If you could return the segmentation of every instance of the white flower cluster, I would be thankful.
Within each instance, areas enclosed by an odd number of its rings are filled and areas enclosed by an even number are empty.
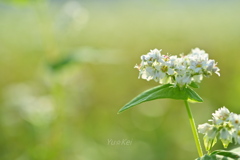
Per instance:
[[[199,133],[205,134],[204,135],[204,144],[207,151],[208,151],[214,146],[217,141],[217,137],[221,140],[224,147],[225,148],[227,147],[229,143],[232,143],[233,139],[236,144],[240,144],[240,116],[239,114],[231,113],[230,112],[226,107],[222,107],[216,111],[212,114],[213,116],[211,120],[212,124],[206,123],[199,125],[198,128]]]
[[[220,76],[219,72],[220,70],[216,65],[215,60],[209,59],[207,53],[203,50],[198,49],[200,48],[196,48],[191,50],[191,54],[185,55],[181,54],[180,57],[161,54],[161,50],[155,49],[146,54],[141,56],[142,63],[139,65],[134,66],[139,70],[139,78],[146,79],[147,81],[154,80],[162,84],[172,83],[173,84],[177,84],[182,87],[182,86],[190,84],[191,82],[195,82],[200,83],[204,76],[208,77],[214,73]]]

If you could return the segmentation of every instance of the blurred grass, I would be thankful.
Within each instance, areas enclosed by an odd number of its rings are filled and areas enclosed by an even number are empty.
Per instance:
[[[0,119],[0,160],[66,160],[145,159],[151,160],[162,159],[195,159],[197,155],[183,102],[179,101],[160,100],[142,104],[137,107],[118,115],[116,113],[125,103],[144,90],[158,84],[137,79],[138,73],[132,66],[140,62],[140,56],[155,48],[163,49],[163,53],[178,54],[183,52],[188,53],[192,48],[199,47],[209,53],[211,58],[218,61],[221,72],[221,77],[214,76],[204,80],[197,92],[205,99],[204,103],[191,105],[197,124],[203,123],[210,119],[213,111],[224,105],[234,112],[240,112],[238,101],[240,91],[239,78],[240,67],[238,67],[240,34],[239,1],[214,1],[210,2],[170,1],[151,1],[134,2],[118,1],[109,3],[108,1],[37,1],[18,5],[13,3],[0,2],[0,72],[1,76],[0,83],[1,98]],[[119,140],[126,139],[133,140],[130,146],[108,144],[108,139]],[[58,65],[63,67],[50,67]],[[219,144],[217,148],[223,148]]]

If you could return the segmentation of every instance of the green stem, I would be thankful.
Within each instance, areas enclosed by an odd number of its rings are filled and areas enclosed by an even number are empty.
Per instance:
[[[194,121],[193,116],[191,112],[191,110],[187,101],[188,100],[183,101],[185,102],[185,105],[187,110],[190,123],[194,138],[196,146],[198,151],[199,157],[202,157],[203,155],[203,154],[200,142],[197,131],[196,126]]]

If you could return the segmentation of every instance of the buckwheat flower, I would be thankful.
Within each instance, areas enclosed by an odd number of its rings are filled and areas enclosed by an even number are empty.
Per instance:
[[[154,60],[158,60],[160,58],[161,54],[161,50],[155,49],[153,50],[149,50],[151,51],[146,54],[148,55],[142,55],[141,58],[143,61],[153,62]]]
[[[161,53],[162,49],[158,50],[159,49],[153,49],[155,50],[150,50],[149,55],[153,57],[154,59],[158,59],[161,55]]]
[[[192,58],[189,59],[195,59],[196,60],[197,59],[199,61],[207,61],[208,59],[208,54],[203,50],[198,49],[200,48],[194,48],[196,49],[192,49],[191,53],[188,55]]]
[[[227,148],[230,142],[231,144],[234,139],[235,144],[240,144],[240,116],[239,114],[231,113],[230,112],[226,107],[223,107],[219,109],[215,111],[216,112],[212,114],[213,116],[212,120],[208,120],[212,122],[212,124],[210,124],[206,123],[198,126],[198,132],[204,134],[204,144],[207,150],[209,149],[210,150],[211,148],[215,143],[217,136],[220,139],[225,149],[226,148]]]
[[[156,49],[152,50],[145,55],[141,55],[141,61],[140,65],[137,65],[133,68],[137,68],[139,70],[139,74],[138,78],[146,79],[148,81],[153,80],[162,84],[169,84],[167,83],[173,84],[177,86],[183,87],[188,85],[192,82],[200,83],[203,79],[203,76],[208,77],[214,73],[219,75],[219,69],[216,65],[215,60],[208,60],[208,54],[203,50],[198,49],[200,48],[196,48],[192,49],[191,53],[187,55],[181,54],[180,53],[180,57],[176,56],[165,55],[161,54],[161,50]]]
[[[209,60],[207,63],[207,71],[213,72],[212,71],[215,65],[215,61],[213,60]]]
[[[166,74],[160,71],[156,71],[153,78],[155,81],[160,83],[160,80],[166,77]]]
[[[199,83],[202,81],[203,77],[203,75],[199,74],[201,75],[194,75],[192,78],[193,81]]]
[[[228,109],[224,106],[224,107],[221,108],[216,111],[214,111],[216,112],[211,115],[213,115],[213,119],[216,124],[220,124],[229,119],[230,113]]]
[[[190,64],[190,59],[189,55],[185,55],[182,53],[181,55],[180,53],[180,58],[178,58],[178,63],[180,63],[182,65],[186,66],[187,69]]]
[[[204,145],[207,151],[208,151],[215,145],[217,141],[217,137],[218,131],[216,127],[212,127],[212,128],[208,130],[203,139],[204,139]]]
[[[154,69],[148,66],[148,68],[147,66],[144,70],[140,71],[140,76],[142,79],[146,79],[148,81],[152,79],[153,79],[154,71]]]
[[[220,72],[220,70],[216,65],[214,66],[212,71],[219,76],[220,76],[219,70]]]
[[[213,125],[207,124],[209,123],[205,123],[201,125],[198,125],[198,132],[204,134],[204,145],[207,151],[208,151],[214,146],[217,141],[217,139],[218,129]]]
[[[232,143],[232,132],[226,128],[222,128],[220,131],[220,134],[219,139],[222,141],[224,148],[227,148],[228,144],[231,143]]]
[[[176,64],[177,58],[177,56],[171,56],[170,55],[169,60],[168,62],[170,67],[174,68]]]
[[[199,133],[206,134],[209,130],[213,128],[213,125],[211,125],[208,123],[203,123],[205,124],[198,125],[198,131]]]
[[[212,75],[212,72],[218,75],[219,76],[220,76],[220,72],[219,74],[220,69],[217,67],[217,63],[215,63],[215,60],[210,60],[207,62],[207,66],[206,71],[207,71],[206,76]]]
[[[202,74],[204,69],[207,67],[207,62],[205,61],[190,61],[190,64],[189,69],[193,70],[193,72],[197,73]]]
[[[160,82],[158,83],[165,84],[172,83],[172,80],[170,76],[166,76],[158,81]]]
[[[139,70],[139,72],[141,72],[141,70],[143,67],[142,63],[139,65],[137,64],[133,67]],[[140,74],[139,75],[138,79],[139,77],[140,79]]]
[[[238,126],[233,133],[233,137],[235,142],[235,144],[240,144],[240,129]]]
[[[187,58],[185,57],[187,56],[183,56],[183,54],[181,58],[177,58],[175,64],[175,69],[177,73],[177,75],[184,75],[188,73],[189,71],[188,70],[189,62]]]
[[[163,63],[161,64],[166,64],[169,60],[170,57],[167,55],[161,55],[163,56],[159,57],[158,62]]]
[[[190,75],[184,74],[186,75],[181,76],[179,75],[175,77],[176,83],[177,85],[178,83],[180,87],[185,86],[183,85],[190,84],[191,83],[191,79]]]
[[[233,113],[231,113],[229,119],[229,120],[234,127],[239,127],[240,125],[240,115]]]
[[[155,77],[154,79],[159,82],[162,83],[159,81],[161,79],[165,79],[167,78],[168,80],[169,76],[169,75],[173,75],[174,73],[174,71],[171,67],[170,69],[170,64],[165,62],[166,61],[162,62],[164,63],[154,62],[152,66],[154,67],[156,71],[154,77]],[[160,79],[158,80],[156,79]]]
[[[185,75],[187,72],[186,73],[187,69],[187,68],[184,64],[183,66],[181,63],[176,65],[175,69],[177,73],[177,75]]]
[[[172,69],[167,65],[162,65],[160,69],[160,71],[169,75],[173,75],[174,74],[174,70]]]

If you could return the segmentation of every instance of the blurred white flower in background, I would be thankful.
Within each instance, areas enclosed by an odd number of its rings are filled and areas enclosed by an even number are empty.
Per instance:
[[[89,15],[87,9],[82,6],[79,2],[79,1],[72,0],[70,1],[66,1],[65,5],[64,3],[62,7],[62,8],[56,18],[56,27],[60,29],[60,30],[64,30],[64,32],[66,32],[66,28],[70,30],[72,33],[72,30],[77,31],[81,30],[87,23],[89,18]]]
[[[42,126],[50,124],[55,117],[56,117],[55,110],[53,105],[52,98],[51,96],[45,94],[41,95],[38,93],[39,89],[27,84],[16,84],[11,86],[9,86],[6,90],[5,95],[7,106],[15,108],[17,112],[18,111],[21,118],[36,126]]]

